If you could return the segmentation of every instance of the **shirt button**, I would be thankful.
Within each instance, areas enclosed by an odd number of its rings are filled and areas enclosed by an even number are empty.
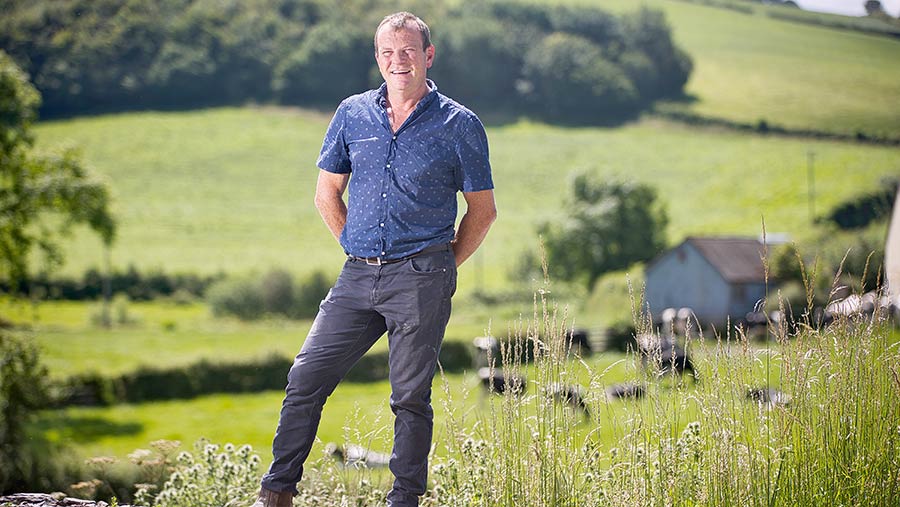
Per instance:
[[[396,134],[395,136],[392,137],[393,140],[396,140],[397,138]]]
[[[385,198],[387,194],[386,193],[382,193],[381,195],[384,199]]]
[[[389,163],[385,166],[388,168],[392,167],[391,166],[391,164]]]
[[[382,250],[381,255],[385,255],[385,253],[387,252],[383,251]]]
[[[380,225],[379,223],[380,227],[384,227],[384,223],[380,223]]]

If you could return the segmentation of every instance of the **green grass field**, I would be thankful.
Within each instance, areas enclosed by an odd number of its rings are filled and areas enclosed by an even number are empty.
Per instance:
[[[111,185],[122,230],[111,254],[114,265],[179,272],[261,272],[278,265],[302,275],[318,268],[336,274],[342,261],[339,248],[321,222],[312,204],[316,173],[315,160],[328,116],[293,110],[243,108],[176,113],[136,113],[44,123],[37,130],[42,147],[71,142],[82,148],[86,162]],[[674,244],[690,234],[759,235],[764,218],[768,232],[784,232],[799,240],[810,234],[807,189],[807,154],[815,153],[815,205],[819,214],[855,194],[874,188],[881,176],[898,173],[900,154],[895,148],[798,139],[787,139],[690,128],[661,121],[647,120],[615,129],[558,127],[525,122],[489,127],[499,217],[478,256],[460,270],[462,294],[479,285],[494,290],[508,285],[508,268],[523,250],[537,248],[536,224],[561,217],[561,203],[569,191],[569,175],[575,170],[591,170],[604,177],[638,181],[654,185],[670,211],[669,239]],[[102,261],[98,239],[79,233],[69,248],[64,272],[77,275]]]
[[[536,225],[560,217],[572,171],[589,170],[603,176],[653,184],[668,207],[670,245],[695,234],[758,235],[763,228],[801,240],[819,232],[810,224],[807,161],[814,154],[816,215],[821,215],[843,200],[875,188],[882,176],[900,174],[900,151],[895,147],[745,134],[646,118],[618,128],[562,127],[524,121],[488,125],[499,218],[480,252],[463,268],[447,339],[468,342],[488,329],[504,337],[520,315],[532,316],[531,287],[508,273],[522,251],[537,248]],[[316,157],[330,114],[289,108],[246,107],[177,112],[128,113],[39,123],[36,133],[42,150],[68,144],[79,146],[88,165],[111,186],[121,233],[111,253],[114,265],[178,272],[260,273],[277,266],[302,275],[318,269],[336,275],[341,263],[340,250],[312,207]],[[767,121],[785,127],[844,133],[864,132],[895,137],[900,136],[900,41],[808,26],[671,0],[644,0],[644,4],[665,10],[678,42],[693,56],[696,68],[686,90],[696,101],[666,104],[660,107],[741,122]],[[54,378],[91,370],[113,375],[151,364],[162,368],[207,359],[235,361],[275,352],[288,356],[297,353],[310,321],[268,321],[249,323],[211,317],[202,303],[181,306],[162,301],[128,306],[137,323],[105,330],[90,324],[94,303],[44,303],[36,307],[2,302],[0,314],[29,325]],[[85,455],[113,454],[122,457],[156,439],[179,439],[187,446],[203,435],[217,442],[251,443],[266,460],[282,393],[268,392],[99,408],[74,408],[41,414],[39,428]],[[387,382],[341,385],[326,407],[320,440],[342,442],[348,426],[354,441],[373,433],[381,451],[390,433]],[[554,288],[554,297],[570,307],[574,325],[594,328],[631,315],[624,272],[603,278],[591,296],[568,287]],[[64,274],[78,276],[103,261],[99,240],[79,230],[67,244]],[[476,378],[471,373],[448,375],[452,393],[474,432],[487,404],[479,395]],[[611,353],[588,361],[596,372],[616,364],[603,378],[610,383],[635,378],[632,359]],[[570,0],[620,11],[635,9],[635,1]],[[488,307],[472,294],[477,289],[512,297],[504,303]],[[446,412],[437,409],[436,440],[445,445]],[[610,420],[648,409],[618,405]],[[630,270],[630,280],[639,292],[643,274],[640,265]],[[435,389],[436,408],[445,398],[441,389]],[[614,438],[611,428],[601,438]]]
[[[672,28],[676,42],[690,54],[695,64],[686,92],[696,100],[692,103],[663,105],[662,109],[682,110],[701,115],[754,124],[760,120],[794,129],[808,129],[849,134],[859,131],[896,138],[900,136],[900,68],[895,63],[900,53],[900,40],[779,20],[766,16],[767,9],[756,6],[753,16],[730,10],[673,0],[644,0],[639,4],[663,10]],[[597,6],[618,12],[633,11],[639,3],[629,0],[570,0],[566,3]]]

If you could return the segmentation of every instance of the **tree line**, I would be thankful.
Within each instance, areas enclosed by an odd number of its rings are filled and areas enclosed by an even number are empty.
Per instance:
[[[88,112],[151,108],[185,108],[254,102],[309,106],[333,106],[343,97],[378,85],[381,81],[373,60],[372,35],[379,20],[397,7],[383,0],[347,0],[338,8],[323,0],[249,0],[235,3],[206,0],[88,0],[50,1],[0,0],[4,15],[0,21],[0,45],[30,76],[43,98],[42,116],[76,115]],[[645,8],[619,16],[591,7],[529,5],[508,0],[457,3],[414,0],[406,7],[429,21],[438,53],[432,75],[441,90],[473,108],[529,114],[552,120],[597,123],[615,122],[635,114],[658,98],[680,95],[693,67],[689,56],[675,45],[663,13]]]

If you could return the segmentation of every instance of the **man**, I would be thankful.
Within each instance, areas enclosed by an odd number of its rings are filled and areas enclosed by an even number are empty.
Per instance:
[[[320,169],[314,201],[324,221],[348,256],[341,274],[324,301],[288,377],[288,385],[273,445],[274,460],[263,481],[256,507],[289,507],[315,436],[323,404],[352,365],[387,331],[388,335],[391,394],[390,405],[395,417],[393,448],[389,466],[396,479],[387,499],[390,507],[418,506],[418,497],[425,493],[432,428],[431,386],[456,284],[456,268],[475,252],[496,217],[486,135],[478,116],[440,93],[426,75],[436,55],[426,23],[410,13],[402,12],[386,16],[375,33],[375,58],[385,83],[378,89],[349,97],[340,104],[328,129],[317,164]],[[467,208],[456,232],[457,192],[462,190]],[[345,206],[343,195],[349,187],[349,198]]]

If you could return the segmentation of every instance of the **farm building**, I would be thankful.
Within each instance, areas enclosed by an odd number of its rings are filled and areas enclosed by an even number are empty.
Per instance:
[[[764,250],[764,244],[753,238],[723,237],[689,237],[679,245],[659,255],[649,263],[645,271],[646,280],[645,297],[654,320],[658,322],[664,309],[689,307],[701,323],[723,324],[728,320],[737,321],[753,310],[757,302],[766,296],[766,282],[762,258]]]

